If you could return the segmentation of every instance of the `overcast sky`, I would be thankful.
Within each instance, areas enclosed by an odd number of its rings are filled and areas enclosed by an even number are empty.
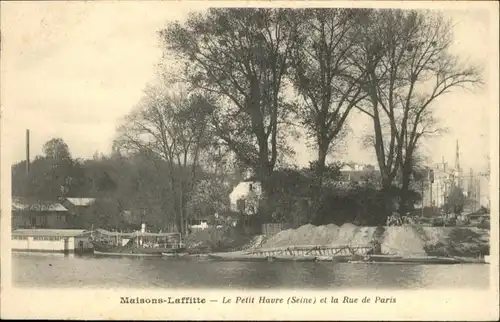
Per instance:
[[[53,137],[61,137],[67,142],[74,157],[89,158],[97,151],[109,154],[116,127],[122,117],[130,111],[138,101],[146,84],[155,78],[156,65],[162,55],[156,32],[172,19],[183,19],[192,8],[202,8],[203,4],[158,3],[149,1],[140,3],[126,1],[121,3],[103,2],[3,2],[1,11],[2,43],[1,65],[2,141],[2,159],[9,157],[12,163],[25,159],[25,129],[31,129],[31,156],[40,154],[43,143]],[[425,151],[436,163],[443,157],[450,162],[454,162],[456,139],[460,142],[462,166],[480,169],[484,167],[489,149],[490,118],[499,116],[492,85],[488,82],[492,76],[490,72],[494,51],[496,23],[483,2],[467,12],[448,2],[447,7],[455,7],[454,11],[446,11],[446,15],[456,22],[454,52],[486,68],[486,87],[474,93],[457,91],[437,101],[437,115],[449,130],[446,135],[425,143]],[[351,134],[346,148],[339,157],[345,160],[375,164],[373,149],[363,149],[358,138]],[[297,152],[296,163],[305,164],[314,156],[300,143],[295,145]],[[362,116],[355,114],[349,120],[351,128],[366,130],[370,126]]]

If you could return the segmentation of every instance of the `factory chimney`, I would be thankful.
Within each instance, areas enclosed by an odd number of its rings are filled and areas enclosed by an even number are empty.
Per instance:
[[[29,147],[30,141],[30,133],[28,128],[26,131],[26,172],[28,175],[30,168],[30,145]]]

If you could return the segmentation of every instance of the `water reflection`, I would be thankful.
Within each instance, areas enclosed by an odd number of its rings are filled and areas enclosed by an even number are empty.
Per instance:
[[[488,287],[489,265],[390,265],[281,262],[215,262],[200,258],[181,259],[115,258],[84,256],[65,256],[53,254],[13,254],[13,283],[21,286],[110,288],[114,287],[161,288],[232,288],[236,289],[291,288],[301,289],[306,288],[326,289],[351,288],[401,288],[408,289],[436,287],[460,287],[479,288]]]

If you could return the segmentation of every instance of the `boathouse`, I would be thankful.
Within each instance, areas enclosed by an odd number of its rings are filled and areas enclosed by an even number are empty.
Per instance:
[[[12,232],[12,236],[11,247],[13,251],[34,252],[46,252],[69,253],[78,253],[93,252],[93,245],[91,241],[91,232],[86,230],[78,229],[17,229]]]

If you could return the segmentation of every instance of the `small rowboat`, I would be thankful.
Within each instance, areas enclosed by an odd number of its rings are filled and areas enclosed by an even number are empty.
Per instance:
[[[369,263],[373,263],[408,264],[458,264],[462,262],[458,259],[450,257],[423,256],[416,257],[416,256],[409,257],[386,255],[371,255],[366,257],[362,260],[356,260],[356,262]]]
[[[283,255],[276,255],[272,257],[274,261],[285,261],[304,262],[312,262],[316,261],[316,256],[303,256]]]
[[[123,252],[105,252],[94,250],[94,254],[96,255],[111,256],[123,256],[142,257],[158,257],[162,255],[158,253],[143,253]]]
[[[251,255],[243,253],[237,252],[233,252],[231,253],[218,253],[208,254],[208,258],[213,260],[222,261],[236,261],[257,262],[272,261],[273,259],[272,257],[262,256]]]
[[[346,255],[341,255],[339,256],[316,256],[316,261],[319,262],[324,262],[343,263],[350,262],[351,260],[355,260],[352,258],[356,258],[354,256]]]
[[[175,258],[180,257],[185,257],[189,255],[188,253],[182,253],[168,252],[164,252],[160,254],[164,257],[171,257]]]

